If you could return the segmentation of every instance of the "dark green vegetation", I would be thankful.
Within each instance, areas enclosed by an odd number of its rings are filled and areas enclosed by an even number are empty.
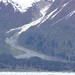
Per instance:
[[[63,1],[57,0],[56,0],[57,2],[54,3],[50,9],[47,14],[47,15],[50,14],[51,11],[55,9],[55,7],[53,7],[53,5],[57,6],[56,9],[60,4],[59,10],[55,11],[58,12],[60,10],[62,11],[58,14],[52,19],[49,18],[49,19],[42,24],[41,23],[40,27],[34,26],[36,27],[31,27],[30,29],[25,32],[21,34],[18,40],[19,41],[19,45],[20,45],[27,48],[38,51],[39,52],[49,55],[60,57],[68,60],[75,61],[75,15],[74,13],[71,17],[67,17],[66,19],[66,15],[67,15],[75,9],[75,0],[73,0],[66,6],[61,10],[61,7],[64,2],[65,4],[65,0],[64,1],[61,5],[61,2]],[[68,1],[70,0],[66,0]],[[59,5],[58,3],[59,1]],[[56,5],[54,4],[56,3]]]
[[[29,67],[30,69],[30,71],[34,71],[36,68],[36,71],[67,71],[71,72],[75,71],[75,63],[68,63],[53,61],[46,61],[39,58],[35,57],[28,59],[16,59],[10,55],[9,55],[4,54],[0,55],[0,71],[28,71]]]
[[[58,25],[59,26],[55,25],[54,26],[50,27],[52,26],[49,27],[48,25],[48,28],[46,27],[42,29],[41,27],[41,29],[39,28],[33,29],[36,27],[29,29],[31,30],[26,31],[26,33],[21,34],[19,38],[19,45],[29,48],[33,50],[34,50],[44,53],[48,55],[56,56],[71,60],[75,60],[75,28],[72,27],[71,29],[69,26],[67,26],[63,25],[65,26],[61,25],[62,26]]]

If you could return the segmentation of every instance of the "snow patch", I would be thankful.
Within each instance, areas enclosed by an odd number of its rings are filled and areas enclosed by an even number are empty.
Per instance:
[[[64,17],[58,20],[52,24],[50,25],[52,26],[64,19]]]
[[[40,23],[45,15],[47,10],[49,7],[49,5],[45,7],[41,10],[40,11],[43,15],[43,16],[39,18],[39,19],[32,22],[28,24],[26,24],[20,27],[11,29],[5,33],[10,33],[12,31],[16,30],[20,30],[18,33],[19,36],[22,32],[24,32],[31,27],[36,25]],[[50,3],[50,5],[51,5],[51,4]]]
[[[42,9],[40,11],[43,16],[45,16],[45,15],[47,11],[51,5],[52,4],[50,4],[46,6]]]
[[[0,2],[2,2],[6,4],[7,5],[9,3],[11,3],[13,7],[15,10],[15,11],[19,10],[21,12],[26,12],[27,9],[33,5],[31,4],[41,1],[39,0],[0,0]]]
[[[38,27],[50,17],[51,17],[52,14],[58,10],[56,9],[54,10],[48,15],[44,17],[43,18],[39,25],[38,26]]]
[[[49,15],[46,16],[43,19],[42,22],[38,25],[38,28],[42,23],[45,22],[46,20],[50,18],[50,19],[53,19],[56,15],[59,14],[65,6],[68,5],[72,0],[69,1],[69,2],[66,3],[61,6],[61,9],[57,13],[55,13],[59,8],[57,8],[51,12]],[[59,19],[57,22],[54,23],[56,23],[60,21]],[[53,24],[53,25],[55,25]],[[55,1],[55,0],[54,0]],[[55,13],[55,14],[54,13]],[[54,14],[54,15],[53,14]],[[51,17],[51,18],[50,17]],[[61,20],[62,20],[62,19]]]
[[[52,1],[54,2],[55,0]]]
[[[71,12],[66,16],[58,20],[51,25],[52,26],[64,19],[66,19],[66,20],[70,18],[74,13],[75,15],[75,10],[74,10]]]
[[[65,19],[67,20],[68,19],[75,13],[75,10],[74,10],[68,14]]]

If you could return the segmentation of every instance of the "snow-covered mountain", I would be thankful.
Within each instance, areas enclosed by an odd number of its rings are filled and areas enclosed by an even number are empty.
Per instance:
[[[15,11],[19,11],[23,13],[24,12],[26,12],[29,7],[34,6],[32,5],[41,1],[45,1],[43,0],[26,0],[28,1],[24,0],[0,0],[0,2],[2,2],[6,5],[10,4],[8,3],[12,4],[12,5],[15,10]],[[45,0],[48,1],[54,2],[54,0]]]
[[[11,46],[14,46],[12,44],[13,42],[15,46],[16,43],[15,43],[17,40],[17,35],[19,38],[19,36],[17,33],[15,37],[15,35],[16,31],[20,31],[21,32],[17,32],[20,34],[25,31],[25,29],[27,30],[28,29],[32,26],[33,26],[41,22],[45,15],[49,7],[51,6],[52,2],[53,1],[48,1],[42,0],[38,2],[32,4],[32,6],[28,8],[25,12],[22,12],[17,8],[18,11],[15,11],[13,7],[12,2],[11,4],[8,0],[6,3],[2,1],[0,3],[0,9],[1,7],[0,12],[0,25],[1,31],[2,29],[5,30],[0,32],[2,33],[0,34],[3,34],[1,38],[1,40],[4,40],[0,43],[5,42],[3,44],[1,53],[6,53],[5,50],[9,50],[9,54],[10,53],[14,55],[14,52],[11,52],[16,48]],[[7,45],[7,42],[9,44],[9,48]],[[24,29],[21,30],[21,28],[25,28]],[[12,42],[9,43],[10,40]],[[6,41],[5,39],[6,37]],[[7,39],[8,37],[8,41]],[[33,56],[35,56],[34,54]],[[3,37],[5,38],[2,38]],[[20,51],[21,53],[21,50]],[[19,51],[18,52],[19,54]]]
[[[54,58],[53,59],[54,60],[56,59],[56,61],[59,57],[64,59],[71,60],[75,60],[74,58],[75,56],[75,50],[74,52],[75,46],[74,41],[75,41],[74,37],[75,21],[74,22],[75,16],[75,4],[74,6],[75,1],[73,0],[29,0],[25,2],[23,2],[23,5],[20,1],[14,0],[1,0],[0,3],[0,27],[1,30],[4,29],[4,31],[1,31],[1,35],[2,33],[4,38],[2,38],[4,41],[3,47],[1,46],[3,48],[4,46],[4,48],[8,49],[7,43],[10,47],[9,51],[14,57],[19,58],[28,58],[36,56],[41,58],[43,59],[50,60],[50,58]],[[15,51],[18,52],[16,56]],[[54,57],[58,57],[56,58],[55,59]],[[54,56],[52,57],[49,56]],[[17,50],[19,51],[16,51]]]
[[[75,0],[26,0],[0,0],[0,71],[6,71],[4,70],[15,71],[37,71],[35,70],[40,71],[75,71]],[[20,59],[23,58],[25,59]]]
[[[0,0],[0,2],[2,2],[6,4],[4,5],[8,5],[8,3],[12,4],[12,6],[13,6],[15,10],[19,10],[20,12],[24,12],[29,8],[27,7],[31,7],[33,3],[39,2],[41,0],[26,0],[28,1],[22,0]]]
[[[55,0],[51,6],[50,6],[45,14],[45,16],[40,20],[42,21],[38,21],[41,23],[33,24],[31,21],[31,24],[27,24],[25,27],[25,25],[21,27],[18,27],[17,30],[20,29],[22,30],[20,31],[19,32],[20,35],[19,36],[18,42],[19,40],[19,45],[25,47],[29,49],[33,49],[34,50],[45,54],[51,56],[55,56],[63,58],[70,60],[74,60],[75,55],[74,52],[75,45],[74,42],[75,40],[74,35],[75,23],[74,19],[75,21],[75,4],[74,6],[75,1],[73,0],[60,0],[62,1],[58,0]],[[9,32],[13,30],[12,28]],[[16,30],[16,29],[17,28],[13,29]],[[33,26],[35,27],[30,27]]]

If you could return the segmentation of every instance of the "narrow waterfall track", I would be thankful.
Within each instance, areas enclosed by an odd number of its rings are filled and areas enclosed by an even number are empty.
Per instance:
[[[51,5],[52,4],[50,4],[46,6],[41,10],[39,11],[42,13],[42,17],[38,18],[40,19],[35,20],[32,22],[28,24],[26,24],[20,27],[11,29],[5,33],[10,34],[10,32],[16,31],[15,32],[12,36],[6,38],[6,40],[5,40],[7,44],[9,44],[11,47],[11,51],[14,51],[12,52],[16,54],[12,56],[14,56],[14,57],[18,59],[23,58],[28,58],[26,59],[33,57],[38,57],[44,59],[44,60],[55,61],[67,62],[68,61],[57,57],[48,56],[44,54],[39,53],[35,51],[27,49],[23,47],[19,46],[17,41],[19,36],[22,32],[24,32],[29,29],[29,28],[33,26],[38,25],[42,22],[43,18],[45,18],[46,11],[48,10]]]

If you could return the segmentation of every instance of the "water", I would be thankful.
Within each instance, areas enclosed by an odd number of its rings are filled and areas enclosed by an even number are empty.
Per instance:
[[[75,75],[75,73],[62,72],[46,72],[48,73],[44,72],[39,72],[41,73],[35,72],[0,72],[0,75]]]

